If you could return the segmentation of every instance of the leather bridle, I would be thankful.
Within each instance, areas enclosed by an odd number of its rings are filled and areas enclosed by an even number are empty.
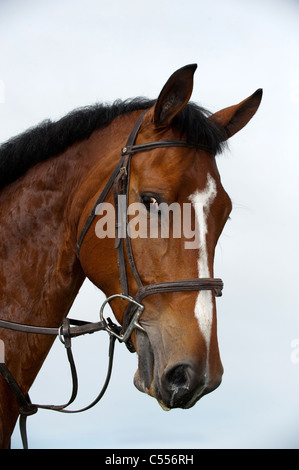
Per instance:
[[[77,244],[77,256],[79,259],[80,249],[86,234],[90,227],[95,217],[100,204],[104,201],[112,186],[115,206],[115,213],[117,218],[120,212],[120,220],[115,221],[117,230],[115,243],[115,247],[118,251],[118,264],[122,293],[114,295],[108,298],[103,305],[100,312],[101,320],[103,320],[103,306],[111,300],[117,297],[120,297],[130,302],[124,314],[123,319],[122,332],[118,334],[110,330],[108,325],[107,330],[110,334],[115,335],[121,341],[127,343],[128,348],[134,351],[133,345],[128,341],[134,328],[143,329],[138,322],[140,316],[144,309],[141,301],[147,296],[161,293],[185,291],[193,291],[210,290],[214,292],[215,296],[221,296],[224,282],[220,279],[208,278],[185,279],[158,283],[156,284],[144,285],[141,279],[134,260],[132,249],[131,240],[127,233],[128,221],[128,208],[129,192],[131,169],[131,162],[133,155],[142,152],[150,151],[158,148],[181,147],[186,147],[210,151],[206,145],[192,143],[181,140],[163,140],[144,143],[137,145],[135,143],[145,115],[147,111],[144,111],[137,120],[129,136],[125,146],[121,152],[121,158],[104,189],[97,200],[79,236]],[[137,291],[132,297],[129,292],[127,271],[125,259],[125,248],[130,268],[137,285]],[[121,212],[118,206],[118,195],[124,195],[126,203],[122,205]]]
[[[135,145],[136,139],[146,112],[145,110],[137,120],[121,153],[121,158],[91,211],[79,235],[76,250],[76,255],[80,261],[80,250],[86,234],[95,218],[100,204],[104,202],[112,186],[115,205],[116,218],[119,212],[118,203],[118,195],[125,195],[126,204],[120,209],[120,218],[116,225],[117,230],[115,244],[118,254],[118,264],[122,291],[107,298],[102,305],[100,311],[100,321],[93,323],[65,318],[60,328],[41,327],[22,324],[0,319],[0,327],[26,333],[56,335],[65,346],[70,367],[73,385],[71,396],[67,403],[63,405],[42,405],[32,404],[28,395],[23,392],[4,361],[0,357],[0,372],[13,393],[20,407],[20,427],[23,447],[27,449],[26,417],[35,413],[40,408],[69,413],[75,413],[87,410],[100,401],[108,386],[112,369],[115,340],[126,343],[130,351],[135,351],[130,339],[132,331],[136,328],[145,331],[138,321],[144,309],[143,300],[150,295],[184,291],[196,291],[209,290],[214,292],[215,296],[222,296],[223,283],[222,279],[208,278],[186,279],[144,285],[140,277],[134,260],[130,238],[127,234],[128,218],[127,212],[131,169],[131,162],[133,155],[159,148],[184,147],[199,149],[209,151],[207,146],[179,140],[162,140]],[[76,398],[78,387],[77,375],[71,347],[71,338],[98,331],[107,331],[110,337],[109,358],[108,370],[104,384],[97,398],[89,405],[79,410],[65,410]],[[112,299],[120,298],[128,302],[128,306],[124,313],[122,328],[116,325],[109,319],[104,319],[104,308]],[[130,268],[137,285],[137,291],[132,297],[129,292],[125,252],[128,259]],[[125,232],[125,237],[119,236]]]

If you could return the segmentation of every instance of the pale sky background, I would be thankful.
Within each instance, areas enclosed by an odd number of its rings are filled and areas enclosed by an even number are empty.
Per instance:
[[[217,159],[224,186],[233,200],[234,210],[222,236],[216,253],[215,276],[224,279],[224,296],[217,300],[219,345],[225,372],[221,386],[188,410],[163,411],[155,401],[133,387],[133,376],[137,366],[137,356],[129,353],[123,345],[116,344],[115,365],[110,386],[103,400],[96,408],[79,415],[65,415],[41,410],[28,419],[29,446],[36,448],[299,448],[299,362],[294,345],[299,337],[298,284],[298,179],[299,161],[298,146],[299,70],[299,0],[108,0],[0,0],[0,143],[46,118],[57,119],[76,107],[93,103],[143,95],[155,99],[165,82],[176,69],[189,63],[198,63],[192,99],[212,111],[237,103],[262,86],[264,95],[260,109],[251,122],[230,141],[230,149]],[[74,354],[78,365],[79,387],[78,407],[88,404],[97,394],[106,373],[108,338],[104,332],[74,340]],[[64,348],[56,341],[31,391],[31,400],[40,403],[64,403],[69,395],[71,385]],[[103,296],[94,286],[85,282],[69,316],[96,321]],[[22,447],[17,427],[12,440],[12,448]]]

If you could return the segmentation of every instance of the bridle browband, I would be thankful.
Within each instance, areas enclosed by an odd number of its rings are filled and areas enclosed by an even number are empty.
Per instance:
[[[125,195],[126,205],[120,209],[121,220],[117,220],[116,226],[117,230],[115,244],[118,254],[118,263],[122,293],[112,295],[103,302],[100,311],[100,321],[93,323],[65,318],[60,328],[40,327],[16,323],[0,319],[0,327],[26,333],[56,335],[65,346],[70,367],[73,385],[71,396],[67,403],[63,405],[40,405],[32,404],[28,395],[23,392],[2,358],[0,356],[0,372],[15,396],[20,407],[20,427],[23,447],[28,448],[26,428],[26,417],[33,414],[40,408],[69,413],[76,413],[87,410],[99,402],[106,390],[110,379],[112,369],[115,339],[125,343],[130,351],[135,351],[130,339],[132,331],[136,328],[145,332],[144,328],[139,324],[138,320],[144,309],[142,302],[147,296],[164,293],[186,291],[196,291],[209,290],[214,292],[215,296],[222,296],[223,283],[222,279],[208,278],[186,279],[143,285],[134,260],[130,238],[127,234],[128,220],[127,210],[131,169],[131,158],[137,153],[153,150],[158,148],[185,147],[210,151],[207,146],[179,140],[165,140],[149,142],[136,145],[136,139],[146,112],[145,110],[137,120],[121,153],[121,157],[118,163],[91,211],[79,235],[76,248],[76,254],[79,260],[80,250],[86,234],[95,218],[98,206],[103,203],[112,187],[115,206],[116,217],[118,217],[118,195]],[[79,410],[69,410],[65,409],[75,400],[78,388],[77,375],[71,347],[71,338],[98,331],[108,331],[110,338],[108,370],[104,384],[97,398],[89,405]],[[110,319],[104,319],[104,308],[112,299],[121,298],[129,303],[123,317],[123,327],[116,326]],[[132,297],[129,292],[127,272],[125,257],[125,248],[131,271],[137,284],[137,291]],[[125,233],[125,238],[119,235]]]

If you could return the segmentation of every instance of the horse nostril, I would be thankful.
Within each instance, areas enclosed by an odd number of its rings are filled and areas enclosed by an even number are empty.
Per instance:
[[[188,388],[189,382],[188,378],[187,369],[190,366],[181,365],[176,367],[175,367],[168,371],[166,375],[166,380],[167,380],[169,384],[171,389],[184,388]]]
[[[173,366],[166,371],[165,372],[162,377],[162,389],[163,401],[172,408],[177,407],[181,407],[185,405],[190,399],[194,390],[194,387],[196,382],[195,377],[195,373],[192,367],[188,364],[182,364]]]

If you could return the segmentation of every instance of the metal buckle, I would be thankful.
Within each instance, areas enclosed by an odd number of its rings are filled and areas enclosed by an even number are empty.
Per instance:
[[[131,335],[132,331],[136,328],[144,332],[145,332],[144,328],[137,322],[144,309],[144,306],[136,301],[130,296],[122,294],[116,294],[107,298],[103,303],[100,309],[100,321],[104,322],[106,326],[105,327],[106,331],[111,335],[116,337],[120,342],[127,342]],[[126,330],[123,334],[118,334],[110,328],[104,317],[104,309],[107,303],[108,303],[115,298],[121,298],[127,301],[136,305],[137,309],[132,318]]]

